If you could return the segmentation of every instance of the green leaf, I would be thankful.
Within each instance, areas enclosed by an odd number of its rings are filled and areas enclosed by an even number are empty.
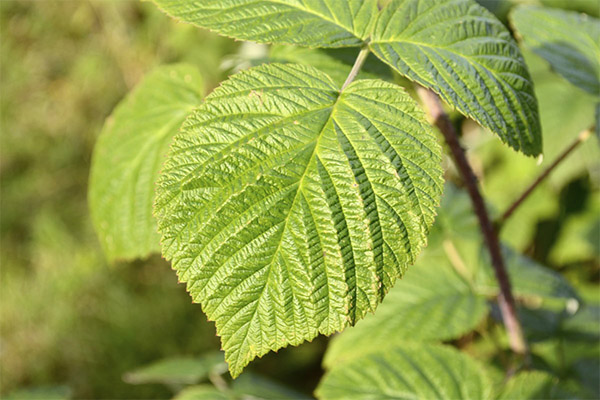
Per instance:
[[[290,344],[296,345],[321,333],[330,334],[352,324],[374,309],[424,245],[442,190],[440,147],[421,110],[400,87],[382,81],[360,80],[349,85],[341,95],[329,77],[314,68],[298,65],[269,64],[245,71],[224,82],[186,122],[177,136],[158,184],[156,209],[165,257],[171,260],[180,280],[185,282],[194,300],[200,302],[209,318],[215,321],[232,375],[237,376],[252,359]]]
[[[2,398],[6,400],[68,400],[71,396],[71,389],[66,386],[38,386],[34,387],[18,389],[9,393],[8,395]]]
[[[221,364],[224,364],[223,355],[221,352],[216,352],[196,358],[186,357],[171,358],[160,360],[149,365],[124,374],[124,382],[135,384],[160,383],[171,385],[176,384],[194,384],[208,377],[209,373],[215,369]]]
[[[433,252],[428,249],[411,269],[412,273],[403,278],[388,294],[374,315],[370,315],[353,327],[347,329],[333,340],[328,347],[324,361],[325,367],[331,367],[336,364],[359,357],[363,354],[374,350],[379,351],[383,348],[404,343],[408,340],[419,341],[449,340],[457,338],[474,329],[488,313],[486,298],[476,293],[470,284],[452,265],[443,251]]]
[[[206,0],[193,2],[186,0],[154,0],[158,7],[174,18],[234,38],[264,43],[279,43],[321,47],[335,47],[360,46],[369,34],[374,20],[377,14],[377,0],[346,0],[342,2],[335,0]]]
[[[262,399],[267,400],[273,399],[282,400],[307,400],[311,398],[288,388],[279,383],[258,375],[246,372],[232,382],[232,391],[243,399],[254,399],[258,400]]]
[[[498,400],[513,400],[517,399],[522,400],[549,399],[562,399],[573,398],[571,394],[559,387],[559,379],[545,372],[539,371],[523,372],[512,378],[507,384],[500,396]]]
[[[214,387],[210,385],[197,385],[195,386],[191,386],[184,389],[175,396],[173,400],[236,400],[236,397],[227,393],[220,391]]]
[[[317,398],[324,400],[343,399],[347,400],[356,399],[364,400],[373,399],[473,399],[482,400],[491,398],[491,386],[479,365],[470,358],[451,347],[423,343],[407,344],[356,359],[333,368],[325,375],[316,391]]]
[[[160,250],[158,232],[152,212],[156,179],[172,138],[193,108],[200,104],[203,92],[203,80],[196,68],[188,65],[162,66],[149,74],[117,107],[106,123],[94,149],[88,194],[92,219],[106,255],[110,260],[142,258]]]
[[[575,290],[562,275],[552,270],[537,263],[528,257],[521,255],[507,247],[503,247],[503,252],[505,263],[507,267],[507,271],[511,279],[514,294],[518,297],[533,298],[544,301],[553,300],[558,300],[565,301],[572,300],[579,301],[579,298]],[[486,252],[483,261],[486,268],[481,268],[482,273],[479,278],[477,285],[483,290],[487,290],[491,287],[497,288],[497,283],[488,256]]]
[[[554,70],[576,86],[596,96],[600,96],[600,20],[581,13],[548,8],[529,6],[525,6],[514,9],[511,20],[525,44],[551,64]]]
[[[393,67],[402,75],[438,93],[446,102],[499,136],[504,142],[528,155],[537,155],[543,150],[537,104],[528,70],[517,45],[506,28],[488,11],[471,0],[395,0],[380,13],[369,47],[379,58]]]

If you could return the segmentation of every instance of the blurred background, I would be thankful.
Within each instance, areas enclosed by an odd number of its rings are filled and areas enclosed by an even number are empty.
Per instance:
[[[86,198],[91,152],[106,116],[147,71],[160,64],[184,61],[195,63],[213,88],[248,57],[248,48],[227,39],[175,22],[160,13],[152,3],[131,1],[0,1],[0,91],[1,129],[0,188],[1,192],[0,239],[0,396],[25,390],[48,390],[78,398],[170,398],[171,388],[158,384],[132,384],[125,373],[162,357],[195,356],[220,348],[213,324],[208,323],[199,305],[194,305],[168,264],[158,256],[143,261],[110,265],[105,260],[90,222]],[[594,301],[598,301],[600,227],[598,191],[598,141],[592,137],[525,204],[504,231],[504,239],[514,247],[569,277]],[[547,163],[593,122],[593,104],[589,97],[553,73],[540,58],[527,54],[540,100]],[[503,210],[540,171],[539,163],[511,151],[487,133],[461,118],[457,119],[493,209]],[[320,337],[313,342],[271,354],[252,364],[252,369],[310,395],[322,373],[320,363],[327,341]],[[598,0],[554,1],[559,5],[598,15]],[[512,1],[480,1],[504,19]]]

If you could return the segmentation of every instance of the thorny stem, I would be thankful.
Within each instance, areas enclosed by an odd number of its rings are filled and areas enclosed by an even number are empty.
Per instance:
[[[582,143],[588,139],[591,134],[592,129],[588,129],[581,132],[573,143],[566,148],[555,160],[552,164],[547,167],[537,178],[512,204],[502,215],[495,224],[499,232],[503,224],[515,211],[528,197],[547,176],[571,153]]]
[[[484,201],[478,187],[477,179],[467,159],[465,152],[461,146],[456,132],[448,116],[443,109],[439,97],[431,91],[418,86],[417,91],[434,123],[442,133],[456,163],[457,168],[462,176],[468,192],[486,244],[489,252],[500,290],[498,301],[502,317],[508,336],[511,350],[518,355],[523,356],[528,363],[528,348],[516,310],[515,301],[512,293],[510,281],[506,270],[497,235],[485,206]]]
[[[369,50],[368,45],[364,45],[357,57],[357,58],[348,76],[341,89],[342,92],[346,87],[352,83],[360,71],[369,54]]]

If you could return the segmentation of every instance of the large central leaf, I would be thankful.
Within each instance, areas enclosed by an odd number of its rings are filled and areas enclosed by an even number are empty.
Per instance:
[[[442,192],[439,145],[417,104],[396,84],[367,80],[356,81],[341,93],[328,76],[314,68],[291,64],[271,64],[240,73],[219,87],[185,123],[181,134],[177,136],[158,184],[156,209],[164,252],[195,300],[200,302],[209,318],[215,320],[232,374],[236,377],[250,360],[273,350],[341,330],[374,309],[408,264],[412,263],[423,245]]]

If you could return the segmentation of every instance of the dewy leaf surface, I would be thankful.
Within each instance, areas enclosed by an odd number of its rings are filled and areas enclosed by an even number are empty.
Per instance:
[[[159,237],[152,211],[156,180],[171,140],[189,113],[201,103],[204,85],[202,77],[195,67],[183,64],[161,67],[148,74],[138,86],[118,106],[106,123],[95,147],[90,177],[89,198],[92,219],[106,255],[110,260],[142,258],[160,250]]]
[[[416,257],[424,243],[442,192],[440,148],[421,110],[400,87],[383,81],[357,80],[341,93],[328,76],[312,67],[290,64],[269,64],[235,75],[209,96],[204,104],[188,119],[175,141],[158,184],[156,208],[164,255],[172,261],[181,281],[185,281],[194,300],[200,302],[209,318],[215,321],[232,375],[236,377],[251,359],[290,344],[296,345],[321,333],[330,334],[353,324],[378,305],[395,280]]]
[[[178,0],[153,0],[159,7],[169,15],[177,19],[203,28],[207,28],[230,37],[264,43],[273,43],[296,44],[305,46],[330,47],[360,46],[369,34],[377,12],[377,0],[204,0],[200,1]]]
[[[553,69],[573,84],[593,95],[600,97],[600,20],[581,13],[540,7],[524,6],[515,9],[511,16],[512,23],[516,27],[526,46],[549,62]]]
[[[377,56],[404,76],[438,93],[446,102],[499,136],[504,142],[528,155],[537,155],[543,150],[537,104],[528,70],[517,45],[506,28],[492,14],[472,0],[394,0],[380,14],[371,39],[370,48]]]
[[[333,368],[325,375],[316,391],[317,398],[323,400],[336,400],[423,399],[464,399],[483,400],[491,398],[491,385],[478,364],[467,356],[448,346],[422,343],[407,343],[401,346],[390,348],[361,357]]]

